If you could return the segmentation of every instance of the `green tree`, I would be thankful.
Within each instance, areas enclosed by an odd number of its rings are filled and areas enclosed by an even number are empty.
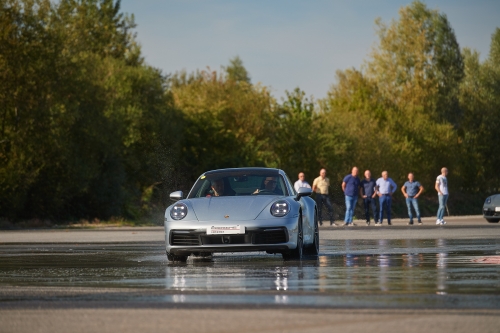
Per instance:
[[[446,121],[456,126],[460,121],[461,114],[458,105],[458,87],[463,76],[463,63],[460,50],[454,32],[445,15],[435,10],[429,10],[421,1],[414,1],[411,5],[400,8],[398,21],[392,21],[390,25],[383,24],[379,18],[376,22],[380,41],[378,47],[373,50],[370,60],[367,65],[367,73],[370,79],[375,80],[382,95],[402,111],[411,112],[425,112],[439,122]]]
[[[329,156],[333,170],[339,173],[339,178],[343,174],[348,172],[352,166],[356,165],[360,168],[371,168],[375,170],[381,170],[390,151],[391,145],[388,126],[386,126],[387,120],[390,115],[384,107],[376,85],[366,79],[362,73],[354,69],[337,72],[337,83],[331,87],[327,98],[321,102],[320,121],[323,125],[323,140],[329,147],[326,151],[325,157]]]
[[[461,158],[461,179],[465,190],[470,192],[485,191],[498,191],[500,179],[497,171],[500,160],[500,148],[495,143],[500,141],[498,130],[500,123],[500,31],[498,27],[492,37],[489,57],[484,63],[480,62],[478,53],[469,49],[464,49],[465,77],[460,87],[460,104],[464,112],[464,117],[459,130],[462,150],[461,155],[468,158]]]
[[[181,117],[173,108],[172,97],[165,93],[166,80],[159,71],[142,63],[139,49],[130,30],[134,25],[132,20],[119,12],[119,2],[86,0],[51,2],[47,0],[2,0],[0,10],[0,112],[1,116],[0,149],[0,210],[3,216],[14,218],[47,217],[56,219],[65,218],[125,216],[136,217],[148,210],[151,203],[143,203],[144,192],[151,192],[151,186],[157,182],[159,170],[152,159],[154,144],[168,145],[175,149],[180,136]]]
[[[351,69],[337,72],[337,82],[331,88],[326,99],[320,102],[321,110],[319,120],[335,138],[325,138],[322,142],[326,145],[335,142],[334,147],[329,149],[331,165],[338,174],[337,181],[355,165],[362,169],[370,169],[375,177],[387,169],[398,184],[404,183],[407,173],[413,171],[428,190],[433,187],[435,175],[443,165],[456,165],[460,159],[456,127],[461,116],[457,114],[458,102],[458,85],[463,75],[463,63],[453,31],[444,14],[428,9],[421,2],[417,1],[400,9],[398,20],[386,25],[377,19],[379,41],[362,70]]]
[[[313,176],[317,171],[317,146],[319,140],[316,121],[317,114],[314,100],[306,98],[305,92],[296,87],[292,92],[286,91],[286,98],[281,105],[277,105],[274,109],[274,118],[275,123],[271,138],[272,138],[271,146],[277,157],[277,166],[283,169],[293,177],[300,172],[305,172],[308,177]]]
[[[183,146],[184,161],[190,174],[196,176],[207,170],[226,167],[256,166],[271,165],[275,159],[273,154],[269,147],[269,137],[272,132],[272,116],[271,111],[274,101],[266,88],[259,85],[251,85],[246,82],[237,82],[215,72],[203,71],[191,74],[178,73],[170,78],[170,90],[173,96],[176,108],[182,111],[187,122]]]
[[[230,59],[230,64],[225,69],[227,76],[228,79],[237,82],[244,82],[250,84],[251,82],[250,77],[239,56],[233,57],[235,58]]]

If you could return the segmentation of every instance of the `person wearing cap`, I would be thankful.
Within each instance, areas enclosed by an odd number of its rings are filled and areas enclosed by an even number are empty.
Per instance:
[[[298,193],[299,188],[303,187],[307,188],[311,188],[311,185],[306,181],[305,180],[305,174],[302,172],[301,171],[298,175],[298,179],[294,184],[294,188]]]
[[[383,221],[384,211],[386,212],[388,223],[388,225],[392,225],[391,222],[391,214],[392,198],[393,194],[397,189],[397,185],[392,179],[388,177],[388,172],[383,170],[382,175],[376,182],[377,188],[377,194],[379,197],[379,206],[380,210],[379,215],[379,222],[374,224],[377,226],[381,226]]]
[[[410,220],[408,224],[413,226],[413,218],[411,206],[413,206],[415,210],[417,217],[418,225],[422,225],[420,213],[417,199],[424,190],[423,186],[419,182],[414,180],[414,175],[411,171],[408,175],[408,180],[401,188],[401,190],[406,199],[406,203],[407,205],[409,218]]]

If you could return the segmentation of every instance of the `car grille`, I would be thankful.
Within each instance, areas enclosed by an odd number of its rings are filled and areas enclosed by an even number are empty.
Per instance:
[[[254,239],[254,244],[272,244],[285,243],[287,242],[286,231],[285,229],[276,229],[274,230],[269,230],[258,233],[255,234]]]
[[[174,246],[185,246],[200,245],[200,243],[198,235],[194,234],[183,233],[179,233],[173,232],[171,236],[170,244]]]
[[[248,235],[206,235],[208,236],[202,235],[204,236],[201,236],[203,246],[204,245],[216,245],[227,244],[225,245],[232,244],[249,244],[252,242],[250,241],[251,237],[252,236]]]
[[[287,242],[287,229],[279,227],[280,228],[258,228],[253,230],[249,230],[244,234],[222,235],[207,235],[204,233],[196,232],[193,230],[179,230],[171,231],[170,236],[170,245],[175,246],[190,246],[213,245],[224,245],[247,244],[278,244]]]
[[[484,216],[487,216],[496,217],[500,216],[500,212],[496,212],[494,209],[490,209],[486,208],[488,209],[484,209]]]

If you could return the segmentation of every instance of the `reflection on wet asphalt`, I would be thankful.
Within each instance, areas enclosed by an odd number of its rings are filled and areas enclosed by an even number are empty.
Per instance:
[[[11,245],[0,245],[0,286],[39,286],[144,288],[170,290],[182,292],[192,291],[207,292],[253,292],[280,291],[280,297],[285,297],[287,292],[324,295],[346,293],[359,295],[370,294],[425,294],[444,295],[449,294],[500,295],[500,266],[473,262],[474,259],[500,254],[500,244],[498,239],[471,239],[451,240],[439,239],[432,240],[322,240],[319,258],[308,258],[302,261],[284,262],[281,257],[259,253],[231,254],[217,254],[211,260],[190,258],[187,263],[168,263],[161,243],[150,245],[139,243],[134,244],[80,245],[37,245],[33,246]],[[193,299],[194,295],[173,295],[186,299]],[[279,304],[280,300],[270,295],[273,301]]]

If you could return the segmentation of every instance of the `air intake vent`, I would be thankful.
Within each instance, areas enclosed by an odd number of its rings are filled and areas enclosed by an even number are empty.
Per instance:
[[[272,230],[264,231],[255,234],[254,243],[255,244],[271,244],[286,243],[287,239],[286,238],[286,234],[284,229],[279,229],[281,230]]]
[[[173,233],[172,232],[171,237],[170,245],[175,246],[195,246],[200,245],[199,239],[198,235],[194,234],[182,233]]]

